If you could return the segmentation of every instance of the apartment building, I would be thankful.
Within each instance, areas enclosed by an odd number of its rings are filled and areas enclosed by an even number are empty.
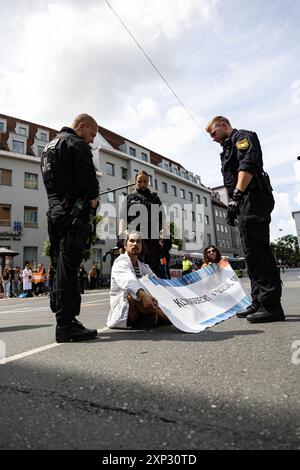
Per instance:
[[[212,208],[211,191],[201,181],[201,177],[190,172],[177,162],[156,153],[107,129],[99,126],[92,150],[94,162],[99,180],[101,191],[110,191],[101,197],[101,209],[110,207],[99,230],[106,236],[99,238],[92,251],[92,257],[86,268],[92,263],[98,263],[103,274],[110,274],[110,259],[103,263],[103,255],[115,246],[118,232],[119,196],[126,196],[130,188],[124,188],[115,192],[115,188],[133,183],[136,174],[141,168],[149,174],[150,190],[157,192],[162,202],[168,210],[172,209],[172,214],[182,221],[182,237],[186,243],[184,248],[188,250],[191,233],[196,237],[191,251],[202,251],[204,245],[216,242],[213,207]],[[47,266],[49,261],[43,254],[47,231],[46,214],[48,205],[47,198],[40,172],[40,159],[44,146],[57,134],[57,130],[0,114],[0,245],[17,251],[19,255],[14,259],[14,265],[23,266],[28,260],[34,264],[41,262]]]

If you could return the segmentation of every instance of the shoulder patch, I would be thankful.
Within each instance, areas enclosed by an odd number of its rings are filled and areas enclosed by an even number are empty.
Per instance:
[[[237,141],[235,145],[238,150],[247,150],[249,148],[250,144],[249,140],[246,138],[243,139],[238,141]]]

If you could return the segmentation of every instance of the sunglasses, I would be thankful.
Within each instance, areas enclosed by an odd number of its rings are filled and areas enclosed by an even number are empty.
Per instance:
[[[217,251],[214,249],[206,252],[207,254],[214,253]]]

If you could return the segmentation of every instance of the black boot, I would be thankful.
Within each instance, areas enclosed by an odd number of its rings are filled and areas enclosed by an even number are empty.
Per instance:
[[[256,313],[259,308],[259,306],[252,304],[251,305],[246,308],[247,309],[241,310],[236,312],[236,316],[239,318],[246,318],[248,315]]]
[[[78,320],[74,319],[69,323],[62,326],[57,325],[56,330],[56,342],[61,343],[66,342],[70,342],[83,341],[96,338],[98,333],[97,334],[97,330],[85,328]]]
[[[252,314],[247,316],[247,320],[252,323],[265,323],[270,322],[283,321],[285,320],[285,316],[282,308],[280,304],[279,306],[264,308],[259,310],[259,312]]]

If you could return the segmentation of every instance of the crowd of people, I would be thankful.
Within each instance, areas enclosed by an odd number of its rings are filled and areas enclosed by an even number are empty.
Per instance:
[[[5,299],[13,298],[21,296],[32,297],[36,296],[49,295],[53,289],[54,270],[51,262],[46,270],[43,264],[38,264],[35,268],[28,262],[22,270],[19,266],[13,267],[4,266],[2,273],[0,271],[0,298]],[[78,280],[80,288],[80,292],[83,293],[87,289],[96,289],[102,287],[103,282],[100,275],[100,270],[95,263],[90,270],[86,271],[83,264],[80,267],[78,274]]]

